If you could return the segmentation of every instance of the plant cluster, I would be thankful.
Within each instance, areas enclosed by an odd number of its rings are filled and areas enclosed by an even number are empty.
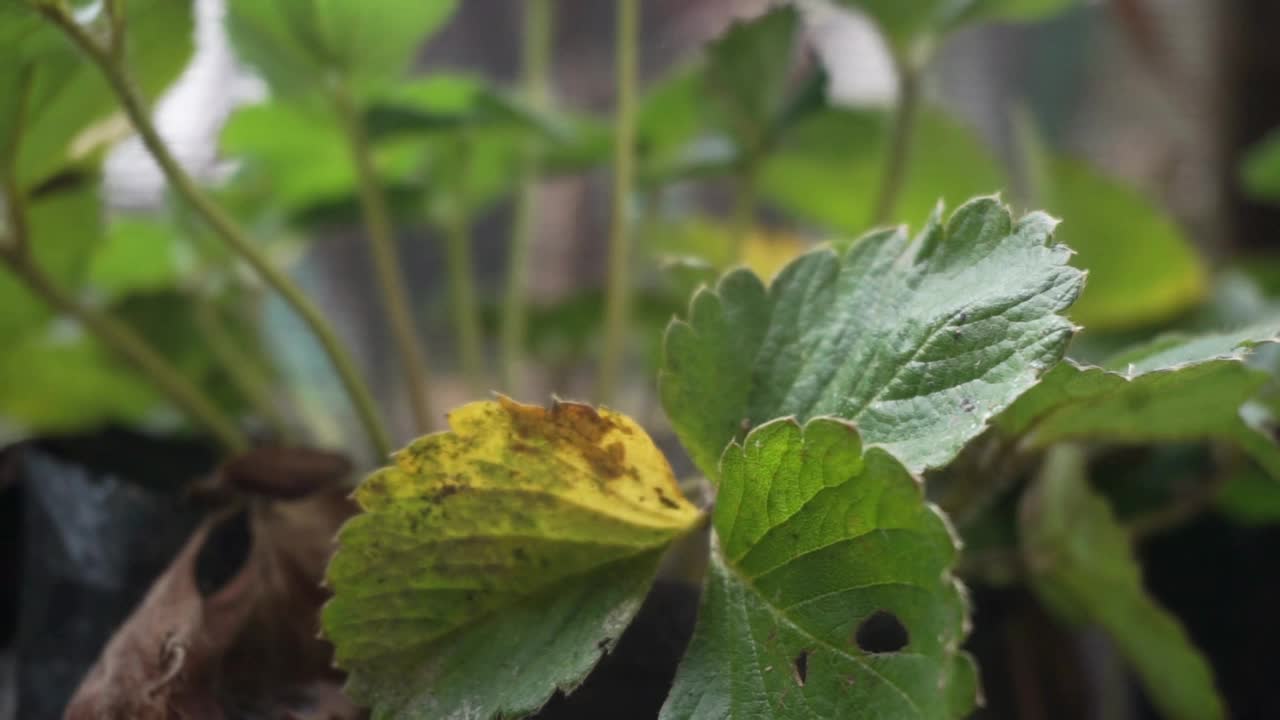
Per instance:
[[[333,413],[287,366],[314,349],[327,359],[365,436],[344,450],[388,457],[395,443],[357,362],[323,313],[284,268],[301,237],[355,215],[362,219],[417,438],[361,482],[324,580],[333,592],[320,617],[351,698],[382,718],[522,718],[582,683],[631,623],[674,546],[703,588],[696,627],[661,718],[964,718],[980,703],[980,669],[963,648],[971,623],[963,577],[1026,584],[1059,620],[1101,626],[1169,718],[1225,718],[1211,669],[1173,616],[1145,593],[1133,541],[1212,505],[1242,518],[1276,501],[1280,454],[1274,435],[1277,307],[1246,275],[1212,274],[1175,224],[1138,193],[1047,147],[1028,113],[1016,113],[1018,168],[1006,169],[971,131],[925,101],[928,61],[947,32],[972,22],[1044,19],[1072,4],[1069,0],[840,0],[874,21],[888,42],[900,85],[893,109],[844,107],[829,98],[827,70],[805,53],[802,10],[786,2],[739,24],[642,93],[636,85],[640,2],[617,1],[618,101],[613,123],[555,106],[551,80],[553,0],[525,0],[524,88],[509,94],[462,73],[405,74],[413,53],[456,9],[450,0],[228,0],[228,28],[240,57],[268,82],[271,100],[235,111],[221,137],[221,150],[242,163],[230,183],[211,186],[192,177],[150,119],[150,106],[188,59],[191,7],[175,0],[0,0],[0,157],[4,218],[0,231],[0,416],[27,433],[62,431],[110,421],[200,429],[234,456],[251,448],[250,418],[282,442],[317,442]],[[665,417],[696,472],[684,479],[639,423],[618,411],[569,401],[534,407],[501,395],[452,410],[447,431],[432,434],[433,379],[394,230],[407,225],[432,227],[442,238],[456,370],[476,394],[493,385],[518,396],[522,366],[599,349],[597,401],[612,403],[629,362],[650,357]],[[608,287],[600,294],[555,309],[530,308],[527,271],[541,178],[612,168]],[[130,128],[162,170],[174,202],[160,217],[99,212],[103,151]],[[490,312],[473,275],[471,229],[478,217],[509,198],[514,212],[506,281]],[[1173,451],[1197,456],[1141,498],[1119,497],[1096,468],[1114,447],[1145,449],[1129,473],[1161,473]],[[734,200],[726,219],[672,207],[672,194],[690,182],[727,187]],[[1280,155],[1270,143],[1244,169],[1250,188],[1269,193]],[[286,342],[262,332],[264,314],[281,303],[299,322]],[[763,231],[766,208],[829,240],[810,249],[796,232]],[[990,191],[1013,184],[1015,205],[1052,211],[1017,212]]]

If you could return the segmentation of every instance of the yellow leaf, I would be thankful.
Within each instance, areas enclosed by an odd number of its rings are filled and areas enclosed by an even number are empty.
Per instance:
[[[526,601],[541,592],[561,589],[608,565],[658,552],[697,523],[700,513],[681,493],[669,464],[643,429],[625,415],[572,402],[556,402],[549,410],[501,398],[465,405],[449,415],[451,431],[423,437],[395,455],[394,464],[371,475],[354,494],[365,513],[352,519],[340,534],[341,547],[328,572],[336,596],[325,609],[325,627],[344,665],[420,647]]]

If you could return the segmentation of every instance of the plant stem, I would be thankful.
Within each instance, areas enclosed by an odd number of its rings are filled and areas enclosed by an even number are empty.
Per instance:
[[[882,225],[892,221],[906,178],[921,92],[919,70],[917,65],[908,59],[899,58],[897,65],[899,77],[899,96],[890,133],[890,144],[872,217],[873,224]]]
[[[403,277],[402,263],[395,242],[388,206],[376,170],[364,122],[346,87],[340,84],[334,88],[335,107],[345,132],[357,173],[361,206],[374,263],[376,277],[388,315],[393,337],[408,384],[411,408],[417,432],[421,434],[428,432],[431,426],[429,370],[421,339],[416,330]]]
[[[638,60],[639,0],[617,0],[616,63],[618,94],[615,125],[614,172],[606,310],[606,332],[600,370],[597,396],[600,403],[612,402],[619,381],[630,323],[630,268],[632,247],[628,213],[634,179],[635,110]]]
[[[526,147],[520,187],[515,206],[500,338],[500,383],[504,391],[518,396],[517,379],[527,324],[527,295],[529,252],[537,229],[539,217],[537,204],[538,184],[536,145],[531,141]],[[554,31],[554,0],[525,0],[522,67],[525,97],[531,108],[544,111],[550,105],[551,71]]]
[[[57,310],[76,319],[85,329],[104,345],[137,368],[195,423],[207,429],[228,452],[237,453],[249,449],[250,443],[232,420],[197,387],[191,383],[141,336],[132,329],[109,315],[85,306],[56,286],[31,260],[29,255],[5,252],[3,259],[12,272],[32,293]]]
[[[758,201],[758,192],[757,165],[753,160],[740,167],[736,181],[736,195],[732,220],[732,242],[730,263],[734,264],[743,261],[743,248],[750,235],[754,231]]]
[[[473,262],[471,250],[471,222],[465,189],[469,151],[464,147],[457,192],[445,222],[445,245],[454,327],[457,334],[459,359],[467,385],[473,394],[483,392],[482,370],[483,356],[481,333],[473,277]]]
[[[209,225],[230,249],[254,269],[302,318],[332,363],[363,424],[375,451],[381,455],[389,455],[392,443],[379,416],[371,392],[361,378],[353,360],[342,345],[335,332],[316,307],[286,274],[272,266],[268,258],[245,235],[226,212],[205,195],[172,154],[151,121],[143,100],[123,67],[115,62],[75,20],[58,7],[41,5],[42,12],[72,40],[99,69],[112,88],[131,123],[147,150],[160,168],[173,191],[187,202]]]
[[[291,436],[287,419],[280,409],[272,391],[270,381],[254,361],[238,347],[236,341],[227,330],[214,303],[203,294],[196,291],[196,323],[209,349],[241,396],[248,402],[280,441]]]

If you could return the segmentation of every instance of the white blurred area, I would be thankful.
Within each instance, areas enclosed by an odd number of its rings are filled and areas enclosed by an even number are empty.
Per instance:
[[[217,135],[234,107],[262,100],[266,93],[265,85],[235,62],[223,24],[226,9],[224,0],[195,0],[195,52],[191,63],[157,105],[155,115],[159,131],[179,160],[199,180],[216,181],[230,170],[218,155]],[[105,182],[108,201],[112,207],[133,209],[151,207],[162,201],[164,178],[137,138],[131,137],[112,150],[105,163]]]

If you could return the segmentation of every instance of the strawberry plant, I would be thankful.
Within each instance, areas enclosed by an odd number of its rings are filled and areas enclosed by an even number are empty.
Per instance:
[[[663,582],[698,594],[696,619],[680,638],[681,660],[660,675],[654,707],[591,707],[595,717],[635,711],[668,720],[807,718],[961,718],[984,712],[983,595],[969,588],[1018,588],[1054,626],[1105,642],[1101,656],[1163,717],[1208,720],[1231,715],[1221,676],[1178,616],[1145,583],[1138,543],[1210,511],[1243,524],[1275,522],[1280,468],[1274,417],[1280,315],[1262,280],[1214,270],[1159,203],[1054,147],[1033,111],[1008,112],[1012,141],[1001,157],[929,94],[938,50],[957,29],[1079,12],[1072,0],[840,0],[827,4],[778,2],[732,23],[703,47],[642,87],[640,53],[650,15],[638,0],[616,0],[614,112],[601,118],[556,99],[554,37],[565,3],[522,0],[521,86],[512,90],[460,71],[409,72],[416,52],[460,11],[453,0],[226,0],[225,30],[238,59],[264,82],[269,96],[230,114],[217,145],[237,166],[225,179],[195,174],[150,111],[191,56],[192,6],[183,0],[0,0],[0,334],[0,419],[7,436],[36,438],[121,424],[210,440],[223,456],[215,470],[182,488],[207,502],[203,519],[66,699],[66,717],[332,717],[501,719],[557,716],[621,654]],[[531,272],[548,207],[540,183],[605,170],[609,187],[603,286],[548,308],[532,301]],[[391,360],[377,371],[297,259],[307,240],[351,223],[360,226]],[[845,60],[815,49],[812,27],[822,12],[857,16],[882,38],[896,85],[891,108],[842,103],[831,88]],[[104,210],[104,157],[116,140],[133,133],[164,178],[168,199],[145,213]],[[532,370],[545,365],[574,392],[593,384],[592,402],[529,403]],[[477,239],[484,220],[510,205],[498,289],[475,269],[494,264]],[[1240,171],[1251,193],[1275,198],[1276,142],[1264,141]],[[438,239],[440,272],[416,262],[400,234],[412,228]],[[444,414],[441,397],[472,397]]]

